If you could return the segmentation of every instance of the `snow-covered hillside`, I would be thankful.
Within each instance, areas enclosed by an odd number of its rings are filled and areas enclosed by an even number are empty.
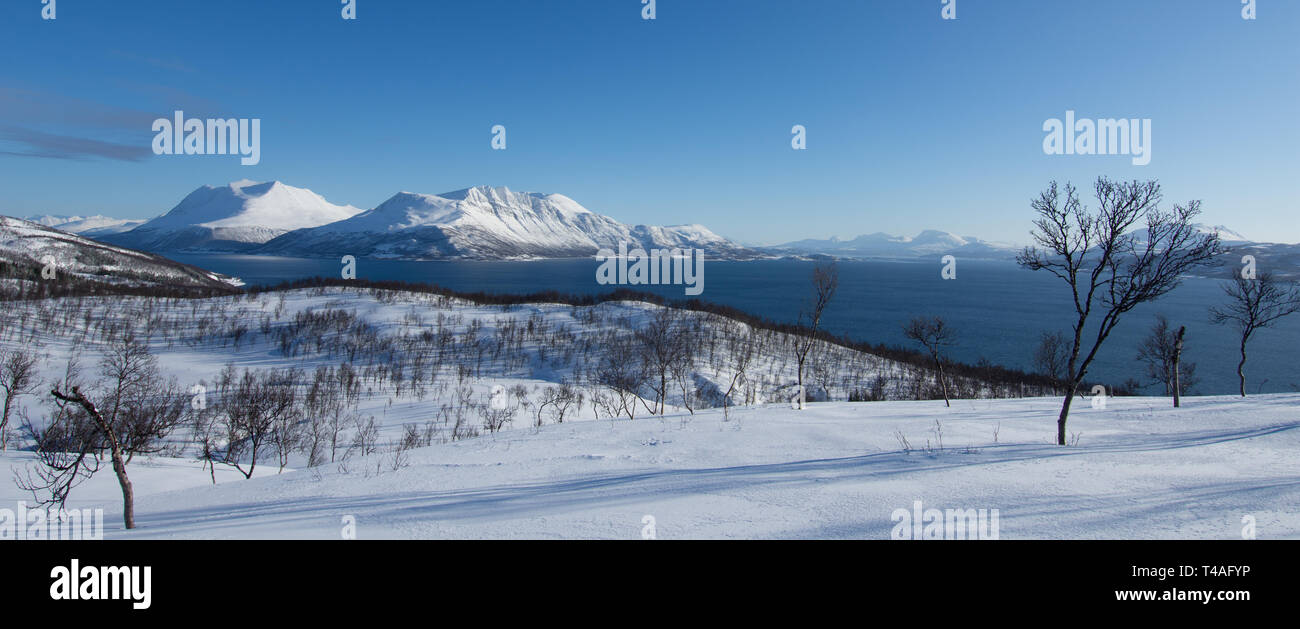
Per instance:
[[[242,284],[238,279],[175,262],[156,255],[110,245],[20,219],[0,216],[0,264],[4,265],[4,291],[17,292],[23,283],[32,284],[44,282],[66,283],[70,277],[83,285],[111,285],[121,287],[199,288],[229,290]]]
[[[187,250],[218,251],[242,251],[265,242],[292,230],[317,226],[345,219],[361,211],[357,208],[332,204],[310,190],[289,186],[277,181],[263,183],[241,180],[221,187],[203,186],[191,193],[169,212],[122,233],[102,236],[105,241],[135,248],[161,252]]]
[[[512,191],[507,188],[481,186],[438,195],[400,192],[375,208],[339,222],[285,234],[258,248],[254,252],[278,255],[342,255],[423,259],[465,258],[470,259],[500,259],[590,256],[602,248],[616,249],[620,240],[630,247],[701,249],[714,258],[752,257],[756,254],[719,236],[700,225],[661,227],[642,225],[630,226],[589,210],[564,195]]]
[[[170,456],[138,457],[128,467],[135,487],[138,530],[122,530],[117,485],[107,469],[73,491],[70,508],[103,506],[108,537],[339,538],[345,516],[353,516],[360,538],[640,538],[651,521],[658,538],[708,537],[889,538],[898,508],[998,509],[1001,538],[1235,538],[1246,514],[1255,517],[1260,538],[1300,537],[1297,407],[1300,394],[1186,399],[1178,410],[1163,398],[1110,398],[1102,409],[1078,403],[1069,423],[1073,446],[1052,446],[1059,398],[976,399],[990,392],[968,382],[950,409],[940,401],[843,402],[865,388],[869,399],[926,397],[932,374],[847,348],[818,344],[807,379],[816,401],[800,412],[788,403],[795,371],[790,337],[705,313],[679,312],[674,324],[693,330],[684,369],[670,368],[662,414],[656,409],[656,377],[629,381],[622,368],[646,369],[640,344],[669,311],[646,303],[480,305],[437,294],[357,288],[320,288],[199,299],[83,297],[12,302],[0,315],[0,351],[38,351],[41,382],[62,378],[67,360],[77,356],[83,379],[94,379],[101,353],[132,331],[180,386],[206,385],[206,408],[221,414],[221,374],[247,369],[291,372],[304,390],[328,391],[338,382],[354,399],[337,445],[316,447],[315,466],[304,451],[293,450],[282,473],[273,455],[261,460],[250,481],[223,464],[204,470],[189,427],[172,434]],[[41,426],[51,407],[42,387],[18,400],[15,414]],[[0,458],[0,466],[19,477],[35,460],[21,437]],[[566,385],[584,395],[558,416],[553,395]],[[32,501],[12,483],[0,483],[0,502]],[[494,431],[482,423],[502,410],[511,416]],[[308,412],[299,448],[317,430]]]

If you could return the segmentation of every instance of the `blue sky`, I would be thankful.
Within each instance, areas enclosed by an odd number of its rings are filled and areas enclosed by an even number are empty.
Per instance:
[[[1029,200],[1053,178],[1088,186],[1097,175],[1161,180],[1167,203],[1202,199],[1207,223],[1221,223],[1259,240],[1300,242],[1300,116],[1300,1],[1258,0],[1258,19],[1242,20],[1240,0],[958,0],[958,20],[940,19],[941,0],[658,0],[656,21],[641,20],[641,0],[479,0],[460,2],[357,0],[357,21],[343,21],[338,1],[57,0],[57,19],[42,21],[40,0],[4,0],[0,16],[0,211],[16,215],[94,213],[141,218],[163,213],[199,184],[275,179],[314,190],[334,202],[371,208],[399,190],[436,193],[482,184],[566,194],[593,210],[636,224],[702,223],[731,238],[760,243],[881,231],[910,234],[929,228],[1023,243],[1030,225]],[[154,156],[150,123],[178,109],[190,116],[261,118],[261,163],[243,167],[236,156]],[[1051,156],[1042,151],[1044,120],[1063,117],[1069,109],[1082,118],[1151,118],[1152,161],[1141,168],[1124,156]],[[508,150],[492,151],[490,128],[507,127]],[[806,126],[808,150],[792,151],[790,129]]]

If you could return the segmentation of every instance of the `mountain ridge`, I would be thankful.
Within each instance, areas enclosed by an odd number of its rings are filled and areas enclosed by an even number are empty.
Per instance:
[[[698,224],[670,226],[630,225],[588,209],[565,195],[555,193],[517,192],[505,187],[477,186],[440,194],[399,192],[372,209],[335,223],[285,233],[250,251],[256,254],[293,255],[354,255],[372,257],[412,259],[532,259],[594,256],[601,248],[616,248],[619,242],[627,242],[630,248],[699,249],[714,258],[745,259],[763,256],[760,252],[737,244]]]
[[[350,205],[334,205],[310,190],[286,185],[279,181],[259,182],[241,180],[222,186],[203,185],[190,193],[169,211],[128,231],[106,235],[101,239],[112,244],[153,251],[185,251],[242,252],[295,229],[317,226],[347,218],[362,211]]]

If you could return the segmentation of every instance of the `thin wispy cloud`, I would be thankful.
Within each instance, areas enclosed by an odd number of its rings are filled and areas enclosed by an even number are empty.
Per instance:
[[[153,155],[147,143],[135,144],[123,144],[82,137],[55,134],[19,127],[0,127],[0,155],[41,158],[77,160],[102,159],[135,162],[141,161]],[[6,148],[6,144],[17,145]]]
[[[0,119],[13,126],[34,127],[48,125],[55,125],[107,130],[147,130],[156,114],[136,109],[126,108],[43,90],[0,86]]]
[[[86,161],[100,160],[139,162],[153,155],[149,144],[152,122],[171,109],[163,107],[156,112],[124,107],[35,88],[0,87],[0,155],[16,157]]]
[[[112,55],[127,60],[148,65],[156,68],[181,72],[192,73],[196,70],[189,66],[179,59],[145,55],[127,51],[113,49],[108,52]]]

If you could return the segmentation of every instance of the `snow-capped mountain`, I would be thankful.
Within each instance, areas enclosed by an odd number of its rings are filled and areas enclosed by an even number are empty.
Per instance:
[[[1218,234],[1221,242],[1226,245],[1236,245],[1255,242],[1238,233],[1221,225],[1212,226],[1200,223],[1196,223],[1191,226],[1196,232],[1203,235]],[[1148,230],[1145,228],[1139,228],[1127,233],[1134,237],[1137,243],[1146,244],[1148,236]]]
[[[293,230],[327,224],[351,217],[362,210],[348,205],[334,205],[310,190],[289,186],[277,181],[261,183],[244,180],[222,186],[203,186],[191,193],[169,212],[122,233],[103,236],[106,242],[153,251],[173,251],[186,250],[230,252],[247,250]]]
[[[66,224],[71,222],[80,221],[91,217],[58,215],[33,215],[21,219],[48,227],[56,227],[61,224]]]
[[[1213,264],[1195,271],[1193,275],[1210,277],[1227,278],[1234,277],[1242,267],[1244,256],[1249,255],[1254,258],[1257,269],[1262,272],[1268,272],[1282,278],[1292,279],[1300,276],[1300,244],[1295,244],[1260,242],[1249,239],[1240,233],[1221,225],[1209,225],[1197,223],[1192,226],[1200,235],[1218,234],[1224,251]],[[1130,231],[1139,247],[1146,246],[1148,234],[1146,227]]]
[[[65,232],[81,235],[93,238],[128,231],[146,222],[146,219],[119,219],[101,215],[83,216],[42,215],[29,217],[24,219],[41,225],[58,229]]]
[[[1241,234],[1222,225],[1209,226],[1202,224],[1196,224],[1195,226],[1201,233],[1218,233],[1221,240],[1226,243],[1253,242],[1252,240],[1247,238]]]
[[[829,239],[811,239],[796,241],[774,246],[772,250],[807,255],[826,255],[851,258],[907,258],[938,255],[959,255],[972,258],[1012,258],[1019,247],[1008,244],[986,241],[972,237],[963,237],[941,230],[924,230],[915,237],[897,236],[879,232],[845,240],[833,237]]]
[[[5,277],[4,290],[15,290],[22,282],[59,282],[66,285],[70,279],[85,285],[108,285],[122,287],[157,286],[171,288],[196,288],[226,290],[242,285],[241,280],[169,260],[160,256],[110,245],[22,219],[0,216],[0,277]],[[51,273],[52,277],[43,276],[42,271]]]
[[[480,186],[437,195],[400,192],[371,210],[338,222],[284,234],[255,249],[255,253],[282,255],[328,255],[349,254],[358,256],[419,259],[502,259],[576,257],[593,255],[601,248],[617,249],[620,240],[628,243],[629,248],[700,248],[713,258],[737,258],[756,257],[758,253],[727,240],[700,225],[668,226],[627,225],[609,217],[595,213],[563,195],[511,191],[507,188]]]
[[[767,247],[772,251],[808,255],[824,255],[848,258],[909,258],[950,254],[961,257],[980,259],[1012,259],[1023,247],[1007,243],[988,241],[973,237],[964,237],[940,230],[926,230],[914,237],[896,236],[884,233],[869,234],[846,240],[833,237],[829,239],[808,239]],[[1252,247],[1272,250],[1277,247],[1285,248],[1290,245],[1266,245],[1249,240],[1237,232],[1220,225],[1195,224],[1196,230],[1203,234],[1218,233],[1223,243],[1234,249],[1247,245]],[[1146,232],[1145,228],[1130,232],[1139,242],[1145,242]]]

